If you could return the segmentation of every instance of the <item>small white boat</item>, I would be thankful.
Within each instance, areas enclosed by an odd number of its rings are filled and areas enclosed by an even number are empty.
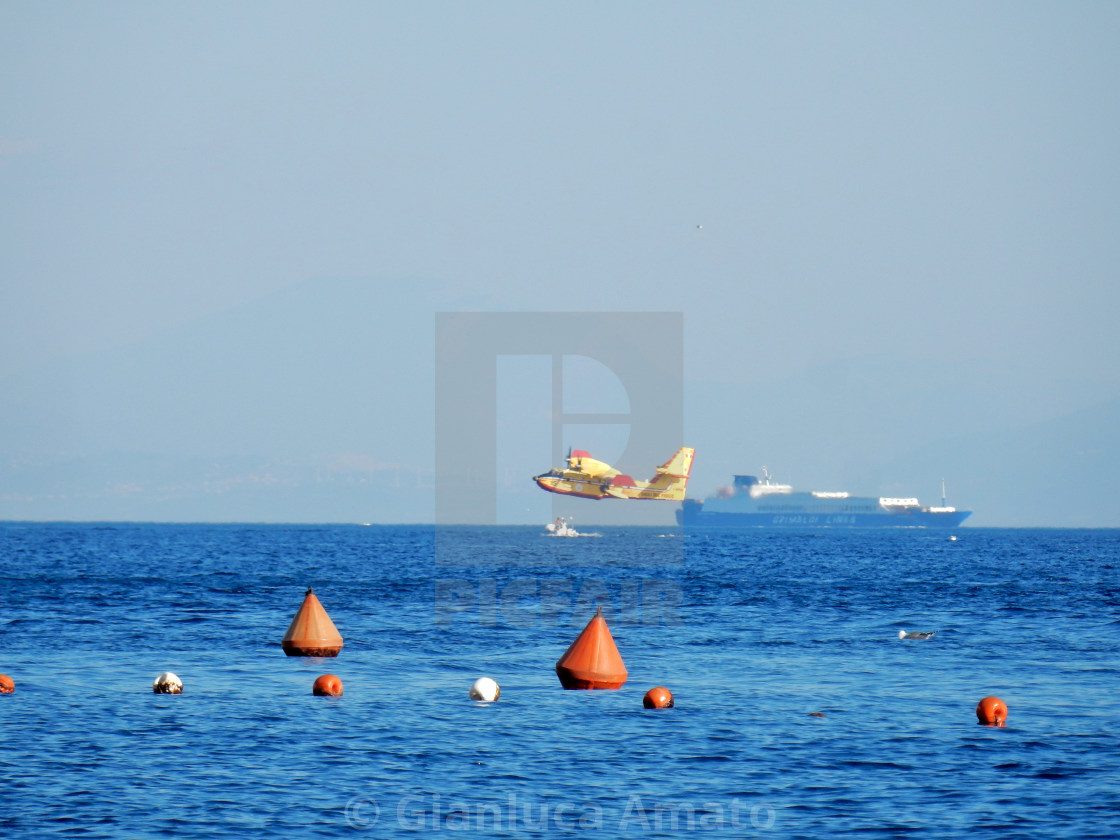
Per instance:
[[[545,527],[551,536],[564,537],[577,537],[582,535],[578,531],[571,526],[571,520],[558,517],[554,523],[550,523]]]

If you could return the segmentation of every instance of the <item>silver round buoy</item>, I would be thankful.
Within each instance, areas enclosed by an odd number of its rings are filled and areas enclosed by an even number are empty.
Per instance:
[[[153,692],[163,694],[181,694],[183,690],[183,684],[180,678],[172,672],[163,672],[157,676],[153,683]]]
[[[472,685],[470,689],[470,695],[471,699],[489,702],[495,701],[499,698],[500,692],[500,686],[492,679],[487,677],[483,677],[476,680]]]

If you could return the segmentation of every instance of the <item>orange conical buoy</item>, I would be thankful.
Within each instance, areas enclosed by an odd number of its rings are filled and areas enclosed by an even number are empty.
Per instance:
[[[556,664],[555,669],[564,689],[618,689],[625,683],[628,673],[608,628],[600,606],[596,614]]]
[[[13,679],[9,676],[5,674],[0,674],[0,693],[6,694],[14,692],[15,686]]]
[[[309,586],[302,604],[292,621],[281,643],[284,652],[289,656],[336,657],[343,645],[343,640],[329,616]]]
[[[1008,714],[1007,706],[999,697],[989,696],[981,699],[976,708],[978,723],[989,726],[1004,727]]]

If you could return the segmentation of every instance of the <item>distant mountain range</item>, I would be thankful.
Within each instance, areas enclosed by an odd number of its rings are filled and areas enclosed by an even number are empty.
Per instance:
[[[431,520],[433,303],[419,286],[335,280],[299,285],[140,344],[55,363],[0,382],[6,397],[0,404],[0,518],[126,519],[180,521],[427,521]]]

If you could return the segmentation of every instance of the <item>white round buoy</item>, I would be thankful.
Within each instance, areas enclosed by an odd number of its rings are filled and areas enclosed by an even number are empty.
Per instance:
[[[472,685],[469,692],[471,699],[489,702],[495,701],[499,698],[500,692],[500,686],[492,679],[487,677],[483,677],[476,680]]]
[[[172,672],[163,672],[157,676],[153,683],[153,690],[155,693],[168,694],[181,694],[183,690],[183,684],[180,678]]]

